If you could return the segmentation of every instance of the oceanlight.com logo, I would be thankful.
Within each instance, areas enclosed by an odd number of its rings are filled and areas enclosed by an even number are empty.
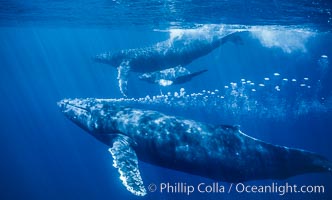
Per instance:
[[[190,195],[194,193],[211,194],[221,194],[240,193],[263,194],[276,194],[282,196],[289,193],[310,194],[324,194],[325,190],[325,185],[304,185],[290,184],[287,182],[282,184],[274,182],[268,185],[259,185],[240,183],[223,184],[218,182],[206,183],[200,183],[196,185],[190,184],[183,182],[170,183],[170,182],[156,184],[152,183],[147,187],[150,192],[158,192],[162,194],[183,194]]]

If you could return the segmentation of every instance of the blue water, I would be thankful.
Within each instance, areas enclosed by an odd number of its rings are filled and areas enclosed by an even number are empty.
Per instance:
[[[331,173],[307,174],[277,182],[301,185],[324,185],[326,192],[319,194],[299,194],[289,193],[283,196],[276,194],[246,194],[242,193],[206,194],[194,193],[189,196],[185,194],[149,193],[144,197],[135,197],[122,186],[117,170],[112,165],[113,160],[107,151],[108,147],[98,141],[64,117],[55,103],[64,98],[123,98],[118,88],[116,68],[96,63],[91,58],[102,52],[149,46],[167,39],[173,34],[204,30],[217,26],[230,30],[235,27],[250,31],[242,33],[243,44],[228,43],[209,54],[194,61],[187,67],[194,70],[209,69],[206,73],[182,85],[163,87],[139,81],[134,74],[129,74],[128,97],[142,98],[137,104],[146,108],[158,109],[164,112],[214,124],[239,124],[246,134],[273,144],[289,146],[313,151],[332,160],[332,123],[332,79],[331,61],[332,55],[332,31],[331,2],[327,1],[237,1],[106,1],[16,1],[0,0],[0,108],[1,112],[0,151],[0,199],[183,199],[332,199]],[[182,182],[195,185],[201,182],[212,183],[212,180],[150,165],[140,162],[140,171],[145,184],[167,182],[173,183]],[[275,180],[251,181],[250,184],[272,184]],[[167,96],[168,101],[160,101]]]

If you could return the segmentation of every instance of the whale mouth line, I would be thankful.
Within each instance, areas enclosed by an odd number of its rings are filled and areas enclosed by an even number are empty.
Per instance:
[[[91,112],[90,111],[88,108],[72,103],[68,101],[62,100],[57,103],[60,108],[64,110],[65,109],[67,109],[71,107],[77,109],[83,110],[87,112]]]
[[[80,106],[73,104],[68,103],[67,106],[69,106],[80,109],[84,110],[88,112],[90,111],[88,109],[81,106]]]
[[[77,105],[68,103],[65,107],[68,109],[70,109],[71,106],[72,108],[77,110],[81,110],[81,112],[91,113],[90,112],[90,110],[84,107]]]

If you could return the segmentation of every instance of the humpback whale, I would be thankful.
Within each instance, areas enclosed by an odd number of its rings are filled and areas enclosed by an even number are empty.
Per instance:
[[[107,100],[95,99],[65,99],[58,102],[60,109],[68,118],[102,142],[110,147],[109,151],[113,158],[113,165],[120,174],[120,179],[127,190],[136,195],[143,196],[147,193],[140,174],[139,165],[139,160],[163,167],[217,180],[232,182],[239,182],[260,179],[283,179],[300,174],[316,172],[332,172],[332,163],[324,157],[308,151],[269,144],[244,134],[238,126],[224,125],[214,125],[164,114],[160,112],[119,106]]]
[[[167,69],[155,72],[141,74],[138,78],[142,80],[146,81],[150,83],[154,83],[158,84],[162,86],[167,86],[175,84],[181,84],[191,80],[192,78],[201,74],[207,71],[208,70],[203,70],[192,73],[188,70],[185,68],[181,66],[177,66],[177,67]]]
[[[128,73],[131,72],[146,73],[159,71],[180,65],[184,66],[190,63],[194,60],[198,58],[206,55],[223,44],[229,41],[236,43],[241,43],[242,41],[238,35],[239,31],[235,31],[209,37],[177,38],[172,38],[149,47],[123,50],[115,53],[109,52],[102,53],[93,57],[96,62],[108,64],[114,67],[117,67],[118,73],[118,82],[121,93],[126,97],[128,78]]]

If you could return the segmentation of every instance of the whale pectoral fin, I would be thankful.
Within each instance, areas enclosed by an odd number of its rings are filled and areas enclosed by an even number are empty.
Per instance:
[[[118,77],[117,77],[119,85],[120,91],[125,97],[126,95],[127,90],[128,76],[130,68],[129,61],[123,61],[118,68]]]
[[[114,160],[113,161],[113,166],[118,169],[118,171],[120,174],[120,179],[125,187],[129,191],[135,195],[139,196],[143,196],[147,194],[142,180],[138,166],[138,160],[135,152],[127,141],[122,138],[116,138],[114,140],[112,148],[109,148],[109,152],[110,152]]]

